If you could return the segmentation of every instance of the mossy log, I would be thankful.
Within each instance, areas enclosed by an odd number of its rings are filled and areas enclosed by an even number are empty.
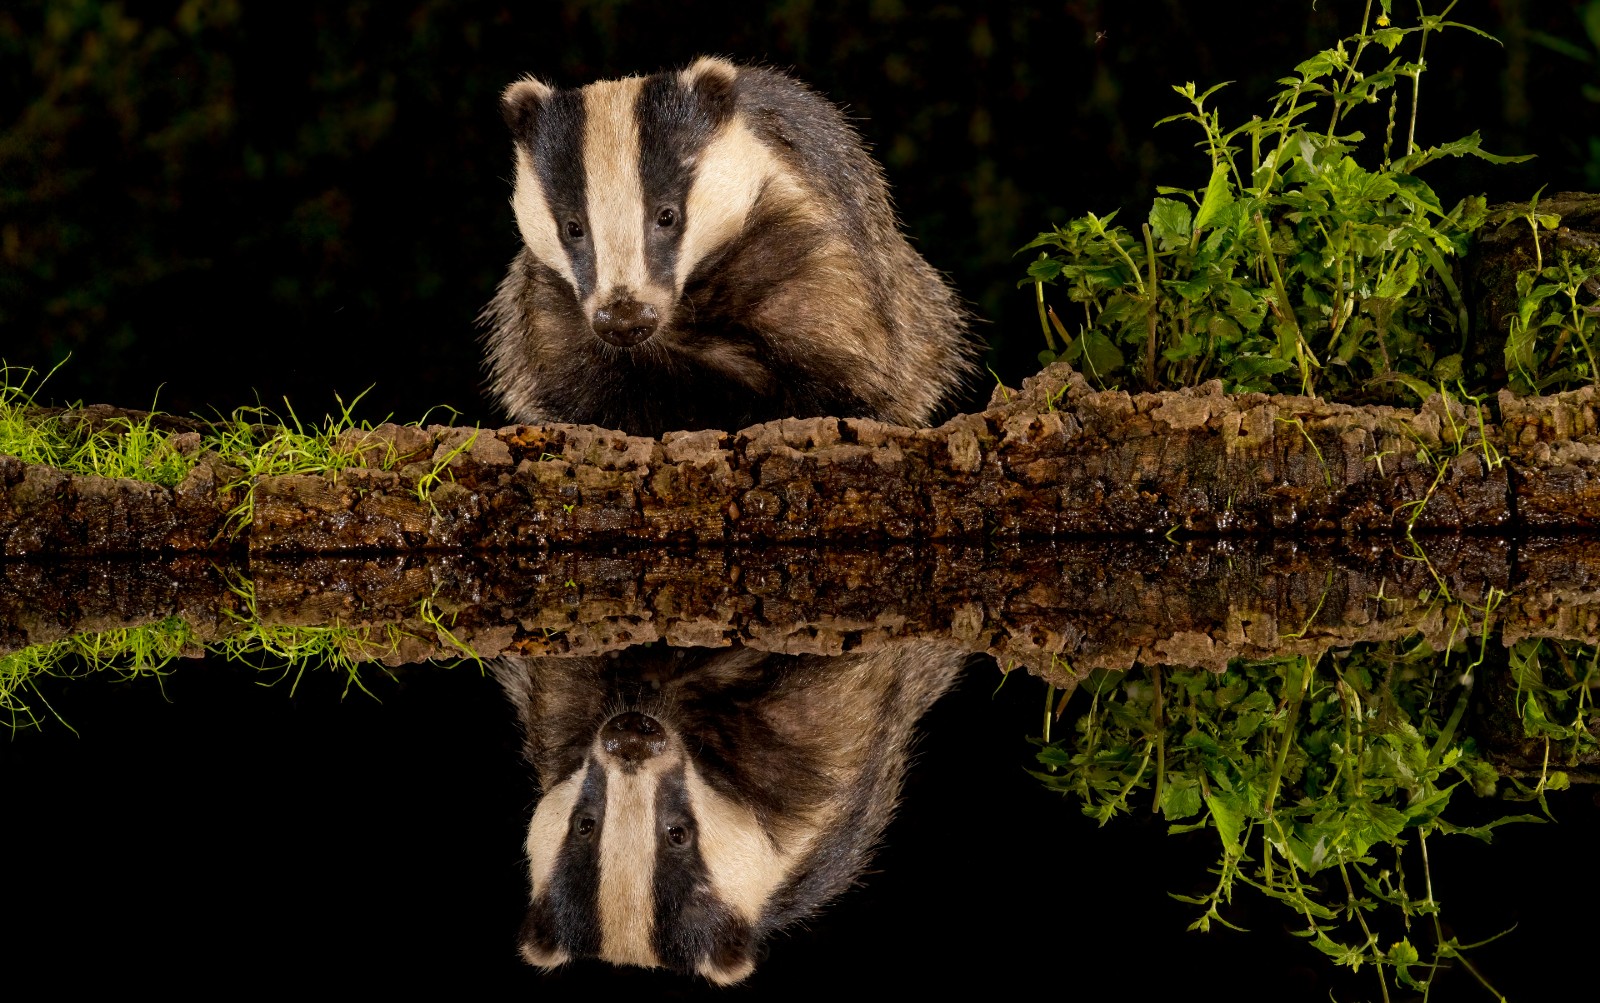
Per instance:
[[[282,651],[309,644],[380,666],[513,655],[590,656],[655,642],[819,654],[881,650],[909,641],[936,641],[993,657],[1004,670],[1023,668],[1066,690],[1092,669],[1164,666],[1219,671],[1232,660],[1299,655],[1313,658],[1360,643],[1425,641],[1436,650],[1489,640],[1477,687],[1483,738],[1508,765],[1538,771],[1537,748],[1520,738],[1503,648],[1531,636],[1600,644],[1600,540],[1588,537],[1533,538],[1517,545],[1490,534],[1430,538],[1426,551],[1377,539],[1058,540],[989,547],[896,545],[867,549],[781,547],[499,554],[439,553],[374,556],[254,557],[246,566],[197,555],[98,561],[0,561],[0,656],[86,634],[158,625],[189,642],[181,653],[195,659],[236,643],[258,661],[262,637]]]
[[[831,654],[875,649],[913,639],[945,641],[1063,683],[1092,668],[1126,668],[1137,663],[1222,669],[1231,659],[1306,654],[1363,642],[1425,637],[1437,648],[1493,630],[1509,643],[1531,636],[1600,641],[1600,543],[1586,538],[1524,541],[1515,551],[1505,538],[1475,535],[1434,538],[1424,550],[1375,539],[1067,540],[988,547],[894,545],[870,549],[777,547],[502,554],[441,553],[380,556],[252,557],[245,567],[194,555],[158,560],[0,562],[0,655],[84,633],[153,624],[176,616],[200,644],[239,636],[255,627],[338,628],[350,657],[394,665],[440,658],[599,654],[661,639],[677,645],[741,645],[778,652]]]
[[[1331,404],[1311,397],[1223,394],[1219,383],[1177,392],[1142,394],[1093,390],[1072,370],[1059,364],[1028,380],[1020,391],[999,391],[991,408],[930,429],[899,428],[861,419],[783,420],[735,432],[673,433],[658,441],[585,426],[513,426],[496,430],[388,426],[346,434],[346,447],[366,464],[326,474],[261,477],[247,484],[210,455],[175,489],[66,473],[0,456],[0,554],[64,556],[246,548],[253,554],[452,548],[493,550],[576,545],[831,543],[886,541],[965,542],[1063,536],[1357,532],[1508,527],[1518,509],[1516,463],[1524,455],[1569,486],[1588,484],[1587,452],[1566,472],[1567,444],[1587,446],[1594,431],[1589,391],[1520,404],[1516,441],[1510,444],[1484,415],[1437,397],[1418,410]],[[1593,502],[1553,512],[1543,526],[1586,524],[1600,515],[1599,492]],[[248,496],[250,519],[236,521]]]

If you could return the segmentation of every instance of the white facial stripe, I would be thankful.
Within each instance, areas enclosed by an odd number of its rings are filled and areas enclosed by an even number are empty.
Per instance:
[[[555,269],[576,289],[577,281],[568,256],[559,236],[558,225],[545,197],[544,190],[528,152],[519,143],[516,148],[516,177],[512,199],[512,205],[520,233],[526,245],[540,262]]]
[[[640,139],[635,109],[643,78],[630,78],[618,81],[596,83],[584,89],[585,111],[584,160],[586,167],[586,191],[590,233],[597,269],[595,290],[584,306],[590,310],[608,301],[622,289],[644,299],[649,280],[644,241],[645,206],[640,171]]]
[[[530,824],[526,845],[528,855],[532,893],[536,898],[547,886],[570,825],[570,817],[581,793],[586,771],[585,766],[548,791],[539,802]]]
[[[685,229],[679,249],[675,279],[679,291],[695,266],[711,252],[740,233],[757,198],[770,183],[794,188],[785,169],[772,152],[735,116],[701,152],[685,206]]]
[[[654,967],[661,965],[651,943],[654,921],[654,875],[657,844],[655,829],[655,806],[659,775],[657,770],[638,769],[630,774],[619,770],[607,772],[605,823],[601,831],[599,909],[602,938],[601,957],[613,963]]]
[[[750,810],[713,791],[691,767],[686,777],[689,803],[697,824],[699,849],[717,897],[740,914],[745,921],[753,924],[759,919],[763,906],[787,874],[796,856],[803,848],[794,848],[787,854],[778,851]]]

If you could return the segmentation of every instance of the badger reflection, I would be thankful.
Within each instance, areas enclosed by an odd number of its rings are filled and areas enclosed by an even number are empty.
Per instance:
[[[830,657],[779,655],[744,649],[635,649],[599,658],[511,660],[496,669],[525,728],[525,751],[543,789],[526,837],[532,895],[519,946],[529,963],[548,968],[581,956],[696,973],[726,985],[752,972],[758,947],[770,933],[816,911],[852,884],[863,870],[896,804],[915,722],[956,678],[963,656],[952,648],[917,642],[878,653]]]

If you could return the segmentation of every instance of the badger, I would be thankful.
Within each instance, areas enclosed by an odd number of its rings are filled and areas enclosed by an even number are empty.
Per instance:
[[[915,723],[956,678],[965,657],[961,651],[922,640],[885,651],[835,656],[771,654],[738,647],[727,649],[636,648],[598,658],[503,659],[495,669],[524,726],[524,751],[543,791],[525,836],[531,899],[520,937],[520,952],[530,964],[549,969],[584,955],[620,964],[670,968],[728,985],[749,976],[765,937],[814,913],[860,876],[896,805]]]
[[[515,153],[513,210],[523,245],[482,316],[491,392],[515,421],[586,423],[653,437],[674,429],[737,428],[783,417],[860,416],[903,425],[925,425],[973,371],[967,314],[951,288],[902,236],[880,169],[840,110],[799,81],[774,70],[704,57],[681,71],[601,82],[566,91],[529,77],[511,84],[501,98]]]

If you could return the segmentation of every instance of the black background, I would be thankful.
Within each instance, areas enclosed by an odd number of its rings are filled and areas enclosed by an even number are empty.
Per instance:
[[[995,367],[1010,380],[1024,374],[1039,344],[1029,294],[1015,291],[1016,249],[1041,227],[1090,210],[1140,219],[1156,184],[1199,185],[1205,172],[1185,127],[1149,124],[1181,109],[1170,83],[1238,80],[1220,99],[1227,121],[1260,109],[1277,76],[1357,23],[1355,0],[1229,4],[1149,0],[952,4],[804,0],[768,5],[574,3],[11,3],[0,18],[0,358],[44,369],[71,355],[42,396],[148,406],[187,413],[289,399],[308,418],[374,384],[357,417],[414,419],[441,402],[489,424],[473,321],[516,247],[498,90],[525,71],[568,85],[680,64],[708,51],[787,67],[851,109],[885,165],[909,234],[983,315]],[[521,966],[512,947],[524,893],[519,847],[532,793],[504,699],[474,668],[408,670],[375,685],[380,704],[313,673],[292,699],[238,666],[183,662],[163,685],[89,680],[46,686],[46,696],[72,725],[0,738],[6,980],[40,977],[57,989],[120,986],[236,994],[254,988],[447,991],[559,998],[638,992],[668,998],[702,993],[694,983],[582,966],[546,978]],[[741,994],[929,993],[979,982],[991,990],[1140,998],[1327,999],[1327,965],[1285,929],[1281,907],[1241,903],[1235,918],[1255,933],[1183,934],[1192,910],[1164,893],[1199,890],[1213,849],[1203,834],[1176,840],[1144,818],[1098,828],[1023,773],[1042,698],[1038,682],[1016,678],[995,697],[989,664],[938,707],[877,871],[813,926],[778,940]],[[1543,48],[1530,32],[1545,31],[1591,53],[1576,2],[1463,0],[1451,15],[1499,34],[1505,48],[1458,31],[1432,41],[1418,138],[1433,144],[1480,127],[1488,149],[1540,158],[1509,169],[1447,160],[1426,174],[1448,201],[1475,191],[1499,201],[1568,188],[1600,189],[1596,65]],[[1595,804],[1582,791],[1552,799],[1561,824],[1504,828],[1491,848],[1461,839],[1435,841],[1437,891],[1464,941],[1521,926],[1474,956],[1512,998],[1552,997],[1586,971]],[[1488,998],[1455,972],[1435,999]],[[1376,998],[1366,971],[1340,987],[1338,999]]]
[[[926,719],[901,811],[863,883],[807,927],[779,937],[746,985],[727,993],[687,979],[580,962],[547,976],[523,966],[513,949],[526,889],[520,848],[533,798],[508,703],[474,666],[399,669],[394,679],[366,677],[377,700],[354,692],[341,700],[342,677],[309,671],[294,695],[238,664],[178,662],[166,679],[120,683],[105,677],[47,683],[43,694],[77,733],[56,722],[0,740],[6,811],[0,842],[7,877],[0,926],[12,985],[43,977],[59,992],[114,986],[234,995],[255,988],[451,993],[468,998],[775,997],[928,993],[973,987],[1073,998],[1308,1000],[1378,998],[1370,970],[1341,979],[1313,948],[1285,932],[1299,923],[1282,906],[1242,893],[1228,917],[1253,932],[1183,933],[1195,910],[1165,895],[1206,891],[1217,848],[1214,833],[1169,837],[1157,818],[1123,818],[1102,829],[1025,773],[1044,702],[1043,684],[1020,674],[1001,686],[992,662],[977,662]],[[1593,915],[1588,875],[1600,810],[1584,790],[1551,798],[1558,824],[1503,826],[1492,846],[1443,835],[1430,841],[1435,888],[1451,931],[1468,943],[1517,924],[1515,932],[1471,956],[1510,999],[1548,999],[1587,975]],[[1441,978],[1433,999],[1490,999],[1458,969]],[[1464,823],[1506,811],[1461,795],[1447,816]]]
[[[1025,374],[1042,344],[1015,250],[1041,228],[1091,210],[1141,221],[1157,184],[1202,186],[1208,169],[1192,125],[1150,126],[1184,107],[1169,85],[1237,81],[1216,98],[1228,124],[1260,110],[1295,63],[1359,27],[1361,0],[1259,0],[1248,4],[1115,0],[967,4],[823,0],[736,4],[593,2],[104,2],[25,0],[0,10],[0,352],[12,364],[46,368],[72,354],[43,396],[149,406],[190,413],[260,402],[313,418],[374,384],[357,417],[414,420],[435,403],[459,407],[466,422],[499,420],[483,399],[474,319],[518,245],[508,204],[510,152],[496,97],[508,81],[531,71],[564,85],[676,66],[706,52],[786,67],[850,109],[885,166],[909,234],[983,316],[993,365],[1011,381]],[[1521,200],[1538,188],[1600,190],[1600,51],[1583,30],[1588,0],[1461,0],[1450,16],[1498,34],[1504,46],[1458,31],[1432,37],[1417,139],[1438,144],[1479,128],[1489,150],[1540,155],[1532,164],[1501,168],[1450,159],[1424,171],[1448,203],[1468,192]],[[1387,107],[1372,106],[1352,124],[1379,136]],[[1411,0],[1399,0],[1397,24],[1415,23]],[[1559,38],[1572,54],[1555,52],[1539,39]]]

